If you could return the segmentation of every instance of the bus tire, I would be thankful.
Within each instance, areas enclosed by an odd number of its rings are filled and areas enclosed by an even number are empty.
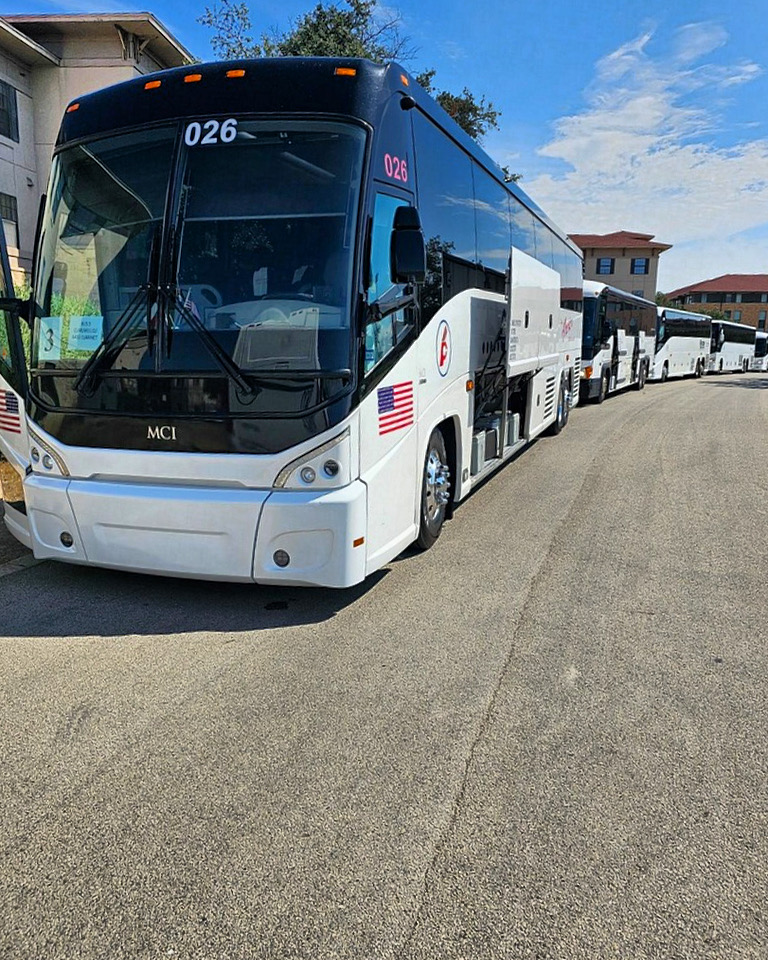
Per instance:
[[[450,473],[444,436],[440,428],[435,428],[430,437],[425,457],[421,492],[419,533],[416,542],[417,547],[424,551],[430,549],[439,537],[446,517],[448,504],[450,497]]]
[[[601,376],[600,386],[599,391],[595,399],[596,404],[602,404],[608,394],[609,389],[610,375],[609,370],[604,370]]]
[[[660,380],[661,380],[661,383],[665,383],[668,378],[668,366],[666,362],[662,368]]]
[[[695,374],[695,378],[701,378],[702,374],[702,363],[700,359],[696,362]]]
[[[550,431],[552,435],[556,435],[560,434],[567,424],[569,418],[570,406],[570,394],[567,388],[566,380],[566,376],[561,376],[558,398],[558,402],[555,420],[551,426]]]
[[[647,368],[645,363],[641,363],[639,369],[638,374],[638,378],[636,382],[636,389],[639,391],[643,390],[646,382],[647,374]]]

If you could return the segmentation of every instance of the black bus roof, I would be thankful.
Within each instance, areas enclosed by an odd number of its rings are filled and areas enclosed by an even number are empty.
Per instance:
[[[304,58],[285,57],[212,62],[169,69],[135,78],[77,98],[66,109],[57,140],[56,148],[77,140],[175,119],[202,119],[234,113],[273,114],[318,114],[354,117],[374,126],[393,93],[408,97],[452,139],[563,240],[581,257],[582,253],[532,199],[513,182],[506,182],[499,166],[418,84],[403,67],[395,63],[380,65],[364,59],[314,57]]]

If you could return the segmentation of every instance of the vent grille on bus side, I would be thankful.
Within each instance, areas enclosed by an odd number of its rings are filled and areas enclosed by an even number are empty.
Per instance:
[[[571,400],[571,407],[573,407],[577,404],[580,380],[581,368],[581,356],[574,358]]]
[[[554,411],[556,395],[556,379],[554,377],[547,380],[545,392],[544,413],[544,419],[551,417]]]

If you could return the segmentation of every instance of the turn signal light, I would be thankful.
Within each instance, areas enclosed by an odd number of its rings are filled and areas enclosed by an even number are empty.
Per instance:
[[[591,379],[593,371],[593,367],[591,366],[586,366],[583,371],[586,378],[587,379]]]

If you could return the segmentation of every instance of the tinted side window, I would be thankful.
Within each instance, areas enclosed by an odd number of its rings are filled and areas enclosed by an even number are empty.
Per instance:
[[[418,185],[418,203],[427,249],[427,278],[422,287],[422,312],[425,323],[431,318],[441,305],[462,290],[475,285],[475,219],[472,165],[470,157],[425,116],[414,109],[413,113],[415,144],[419,170]]]
[[[513,195],[510,199],[511,207],[511,245],[533,257],[536,257],[536,241],[533,214],[516,199]]]
[[[477,261],[484,269],[484,288],[503,293],[505,288],[505,278],[509,258],[510,236],[509,194],[505,188],[480,167],[476,165],[474,170],[475,176],[475,198],[477,245]]]
[[[372,309],[365,330],[365,346],[364,373],[368,373],[398,345],[415,326],[415,312],[411,307],[387,313],[386,304],[403,295],[403,286],[394,283],[391,276],[391,263],[390,248],[395,212],[398,207],[408,205],[407,200],[379,192],[375,199],[374,212],[371,231],[370,258],[369,262],[367,300]],[[374,319],[377,310],[387,314],[379,319]]]

